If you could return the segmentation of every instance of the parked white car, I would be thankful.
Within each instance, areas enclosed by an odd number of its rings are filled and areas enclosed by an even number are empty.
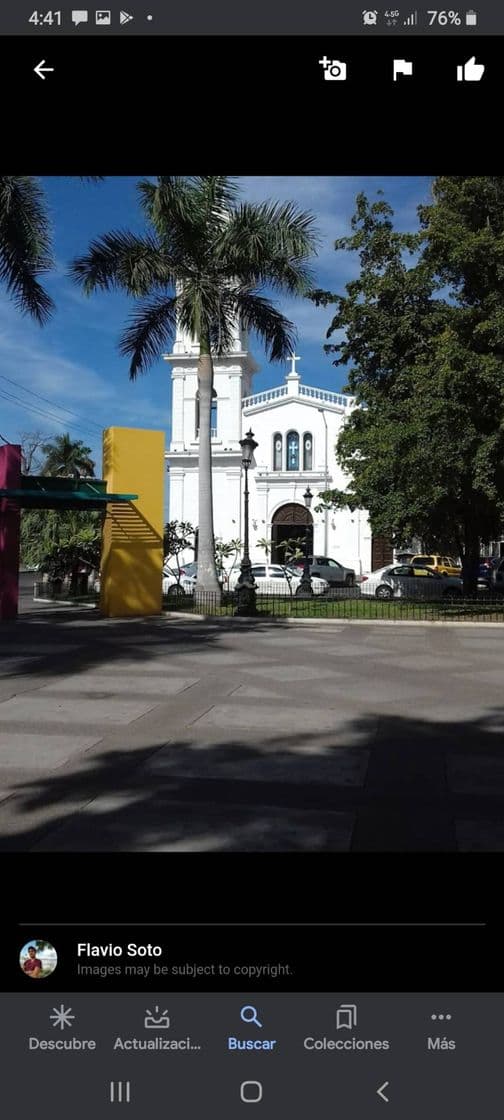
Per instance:
[[[369,574],[360,584],[360,592],[362,596],[371,596],[379,599],[406,598],[411,599],[436,600],[448,597],[461,597],[463,587],[461,578],[442,575],[429,568],[404,564],[405,565],[388,565]]]
[[[281,565],[265,564],[252,564],[252,575],[257,586],[257,593],[276,596],[288,596],[292,594],[297,594],[301,583],[301,577],[285,570]],[[325,594],[330,589],[327,581],[317,577],[311,577],[311,585],[313,593],[317,595]],[[240,568],[231,571],[229,582],[229,590],[235,590],[240,576]]]
[[[192,562],[181,567],[180,578],[180,583],[184,593],[190,595],[194,594],[197,581],[198,562]],[[222,587],[227,588],[227,577],[226,573],[222,573],[217,577]]]
[[[184,576],[179,580],[179,573],[165,565],[163,569],[162,588],[163,595],[181,595],[185,593],[184,580]]]

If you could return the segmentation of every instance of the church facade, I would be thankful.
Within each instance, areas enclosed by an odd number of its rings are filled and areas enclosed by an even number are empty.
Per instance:
[[[244,537],[243,514],[244,474],[239,440],[251,429],[258,444],[249,473],[249,521],[251,562],[265,562],[266,554],[259,541],[271,541],[269,560],[281,563],[284,559],[283,542],[290,539],[303,540],[308,536],[310,553],[333,558],[359,574],[377,565],[368,519],[364,511],[350,510],[316,512],[318,494],[330,488],[344,489],[348,481],[336,460],[335,447],[340,430],[355,407],[354,398],[305,384],[297,366],[301,359],[293,355],[290,370],[282,384],[259,393],[253,393],[253,375],[258,370],[249,351],[246,334],[237,328],[230,353],[214,361],[214,395],[211,418],[215,536],[225,541]],[[198,346],[179,329],[172,353],[163,357],[172,365],[172,408],[171,443],[166,456],[170,479],[169,519],[198,524],[198,462],[199,410],[197,376]],[[303,498],[308,485],[313,495],[311,511],[306,510]]]

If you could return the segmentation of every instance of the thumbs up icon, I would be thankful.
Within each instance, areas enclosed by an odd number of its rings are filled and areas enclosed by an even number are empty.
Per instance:
[[[485,65],[476,62],[475,56],[472,56],[465,64],[464,66],[460,65],[457,66],[457,81],[480,81],[485,70]]]

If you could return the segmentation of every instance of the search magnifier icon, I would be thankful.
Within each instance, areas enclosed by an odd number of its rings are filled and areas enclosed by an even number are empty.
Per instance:
[[[260,1028],[262,1028],[262,1023],[258,1020],[257,1015],[257,1011],[255,1007],[248,1005],[241,1008],[240,1015],[242,1020],[246,1023],[254,1023]]]

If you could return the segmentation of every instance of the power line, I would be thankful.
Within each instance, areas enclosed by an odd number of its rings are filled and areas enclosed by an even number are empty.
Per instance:
[[[59,409],[59,411],[65,412],[79,419],[79,414],[74,411],[62,406],[51,400],[37,393],[33,390],[28,388],[21,383],[15,380],[0,374],[0,378],[20,388],[29,395],[33,396],[42,401],[54,407]],[[102,430],[100,426],[95,422],[84,417],[81,417],[85,423],[101,432]]]
[[[68,419],[60,417],[56,414],[40,408],[36,405],[30,404],[22,399],[1,389],[0,390],[0,396],[7,400],[19,405],[31,412],[41,416],[46,419],[57,422],[63,426],[70,427]],[[96,433],[90,429],[86,429],[80,424],[74,422],[71,426],[85,432],[87,438],[96,438]]]
[[[19,405],[31,412],[44,418],[58,423],[67,428],[70,426],[69,421],[55,414],[42,409],[35,405],[30,404],[18,397],[5,391],[0,389],[0,397]],[[84,433],[87,438],[96,438],[97,433],[89,429],[86,430],[81,424],[73,422],[72,427]]]

